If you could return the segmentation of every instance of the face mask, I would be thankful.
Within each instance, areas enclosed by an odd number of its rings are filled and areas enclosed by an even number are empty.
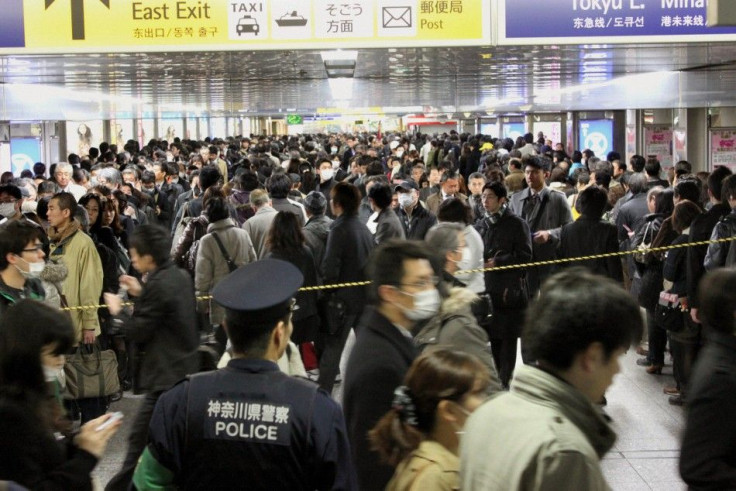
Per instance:
[[[334,169],[336,170],[339,166],[340,167],[341,162],[338,160],[336,160],[332,162],[333,168]]]
[[[155,188],[149,188],[151,189],[146,188],[142,188],[142,192],[150,196],[154,196],[156,191]]]
[[[63,369],[58,369],[49,367],[45,365],[42,365],[44,376],[46,382],[52,382],[58,380]]]
[[[409,294],[414,298],[414,309],[407,309],[401,307],[408,319],[415,321],[427,319],[432,317],[438,313],[441,305],[441,298],[439,292],[436,288],[413,294]]]
[[[332,154],[336,154],[338,151],[338,147],[334,146],[332,147],[331,148],[331,152]]]
[[[462,257],[460,261],[460,264],[466,265],[470,265],[471,261],[471,252],[469,248],[465,246],[462,250]]]
[[[15,207],[15,203],[4,203],[0,204],[0,215],[6,218],[12,217],[16,214]]]
[[[413,205],[414,200],[412,194],[413,193],[399,193],[398,198],[399,205],[403,208],[407,208]]]
[[[22,270],[16,266],[18,270],[24,277],[29,278],[38,278],[41,274],[45,268],[45,264],[43,261],[39,262],[32,262],[30,263],[26,261],[18,256],[19,259],[28,265],[29,269],[27,272]]]
[[[402,157],[404,153],[404,150],[402,149],[398,149],[396,153],[396,154],[398,157]]]
[[[332,178],[335,172],[331,169],[324,169],[320,171],[320,176],[322,180],[322,181],[326,181]]]
[[[454,403],[456,407],[461,410],[461,411],[466,417],[470,417],[471,413],[470,411],[469,411],[461,405],[457,403]],[[465,433],[464,428],[464,426],[459,426],[459,425],[455,427],[455,432],[457,435],[461,435]]]

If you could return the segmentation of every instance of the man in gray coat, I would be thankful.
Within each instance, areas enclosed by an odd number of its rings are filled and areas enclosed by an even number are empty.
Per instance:
[[[278,213],[275,209],[271,206],[269,196],[265,191],[259,189],[252,192],[250,196],[250,201],[251,205],[256,211],[255,215],[249,219],[243,224],[242,228],[248,232],[252,241],[258,259],[262,259],[267,253],[266,240],[273,221]]]
[[[320,191],[311,191],[304,200],[304,205],[308,219],[306,224],[303,229],[306,244],[312,252],[317,265],[322,265],[328,234],[333,220],[325,215],[327,203],[326,197]]]
[[[573,221],[571,211],[564,194],[547,187],[545,180],[549,178],[550,161],[546,158],[530,155],[524,157],[522,161],[525,168],[525,179],[529,187],[512,195],[509,202],[509,206],[513,213],[525,220],[529,226],[533,241],[533,261],[545,261],[555,259],[562,226]],[[529,293],[533,296],[539,289],[544,280],[553,272],[552,266],[540,266],[529,269],[528,277]]]

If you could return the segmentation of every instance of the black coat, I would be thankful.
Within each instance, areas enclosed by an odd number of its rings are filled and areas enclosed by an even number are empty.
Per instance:
[[[421,203],[417,203],[410,218],[407,215],[403,208],[399,207],[397,214],[404,228],[405,235],[407,239],[416,240],[423,240],[431,227],[438,223],[435,215],[424,207]]]
[[[475,226],[483,239],[484,247],[484,261],[494,258],[497,266],[505,266],[530,262],[532,258],[532,251],[531,234],[526,221],[513,214],[510,209],[506,209],[496,223],[492,223],[491,218],[485,218],[477,222]],[[491,271],[485,272],[485,279],[486,291],[490,293],[494,308],[494,317],[489,328],[489,336],[494,339],[502,339],[519,337],[524,318],[524,309],[504,309],[503,302],[504,291],[508,289],[514,289],[519,287],[520,279],[525,275],[526,269],[508,269],[510,270]]]
[[[323,262],[321,266],[323,280],[325,284],[361,282],[366,280],[365,268],[374,246],[374,239],[367,227],[359,219],[356,215],[348,216],[344,214],[333,221],[327,241]],[[336,296],[346,302],[346,314],[361,314],[366,301],[366,287],[349,287],[333,290]]]
[[[689,486],[691,490],[717,490],[736,489],[736,336],[714,332],[710,332],[706,346],[700,353],[691,378],[688,403],[688,411],[680,458],[680,472],[683,479]]]
[[[708,248],[707,244],[698,246],[691,246],[687,248],[687,295],[690,308],[697,308],[699,305],[699,300],[697,296],[697,289],[700,279],[705,275],[704,261]],[[730,207],[720,204],[715,204],[711,209],[696,217],[692,222],[690,228],[690,242],[697,242],[706,241],[710,239],[712,231],[720,219],[731,212]]]
[[[2,396],[0,400],[0,439],[3,443],[0,447],[0,480],[12,481],[29,489],[58,490],[92,490],[91,473],[98,461],[96,457],[70,444],[56,441],[50,431],[46,431],[30,407],[14,398]]]
[[[393,474],[393,467],[380,463],[378,453],[371,451],[367,436],[368,431],[391,409],[394,390],[403,383],[404,377],[417,353],[411,337],[406,337],[387,319],[373,308],[368,308],[359,323],[356,342],[348,362],[345,377],[345,384],[343,406],[352,453],[358,476],[360,490],[383,490]]]
[[[166,390],[188,374],[195,373],[198,369],[197,349],[199,345],[199,337],[195,304],[194,289],[191,278],[187,272],[177,267],[172,262],[168,262],[150,274],[140,296],[136,298],[132,317],[124,320],[123,331],[127,338],[136,344],[134,387],[136,393],[154,392]]]
[[[619,251],[619,245],[616,227],[607,222],[582,215],[578,220],[562,227],[560,237],[559,258],[568,258],[617,252]],[[562,267],[581,266],[586,267],[593,273],[608,277],[618,282],[623,282],[623,273],[621,260],[619,256],[592,260],[561,263]]]

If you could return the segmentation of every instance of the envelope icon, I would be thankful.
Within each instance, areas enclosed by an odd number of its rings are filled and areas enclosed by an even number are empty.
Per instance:
[[[391,7],[382,7],[382,23],[384,28],[408,28],[412,27],[412,8],[408,6],[402,7],[391,6]]]

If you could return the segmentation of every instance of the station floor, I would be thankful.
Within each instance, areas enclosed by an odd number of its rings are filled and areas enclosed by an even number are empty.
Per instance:
[[[635,366],[638,356],[632,349],[621,360],[621,373],[614,379],[614,383],[607,393],[608,406],[604,409],[613,420],[618,437],[614,447],[603,460],[602,465],[607,481],[614,491],[676,491],[688,489],[679,477],[678,464],[681,431],[684,425],[684,408],[669,405],[667,396],[661,391],[665,386],[673,383],[671,359],[660,376],[648,375],[642,367]],[[97,489],[102,489],[119,468],[123,460],[126,448],[126,437],[141,398],[126,393],[122,400],[113,404],[110,411],[123,411],[127,417],[123,426],[110,443],[105,456],[94,471]]]

